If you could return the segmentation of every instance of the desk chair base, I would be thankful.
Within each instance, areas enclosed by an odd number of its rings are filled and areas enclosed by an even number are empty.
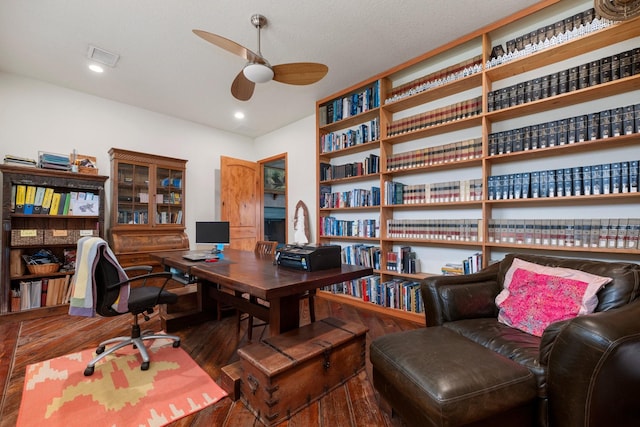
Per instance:
[[[89,362],[84,372],[84,376],[91,376],[94,372],[95,366],[100,360],[122,348],[131,345],[139,351],[143,361],[140,368],[144,371],[149,369],[150,363],[150,358],[146,347],[144,341],[159,339],[169,339],[173,340],[172,346],[176,348],[180,346],[180,337],[174,335],[160,334],[156,334],[149,332],[141,333],[140,327],[137,321],[137,314],[131,330],[131,337],[117,337],[106,340],[100,343],[96,350],[97,356]],[[117,342],[117,344],[107,349],[106,346]]]

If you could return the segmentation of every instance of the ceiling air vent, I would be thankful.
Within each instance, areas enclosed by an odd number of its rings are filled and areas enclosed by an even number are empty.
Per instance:
[[[95,46],[89,45],[88,58],[94,61],[114,68],[116,64],[119,59],[119,55],[110,52]]]

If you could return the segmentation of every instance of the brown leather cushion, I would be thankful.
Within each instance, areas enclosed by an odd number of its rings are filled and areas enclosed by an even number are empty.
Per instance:
[[[418,408],[432,420],[439,420],[433,425],[461,425],[488,418],[494,415],[525,404],[536,398],[536,381],[529,369],[444,327],[432,327],[401,332],[383,336],[373,341],[370,347],[370,358],[376,370],[373,374],[384,377],[395,389],[403,390],[404,398],[413,400],[410,404]]]

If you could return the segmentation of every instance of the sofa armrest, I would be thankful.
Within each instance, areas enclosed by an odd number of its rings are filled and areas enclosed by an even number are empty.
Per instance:
[[[470,318],[489,317],[497,317],[495,298],[500,290],[496,278],[497,268],[491,267],[480,272],[472,274],[459,276],[434,276],[424,279],[421,284],[421,291],[423,299],[427,326],[439,326],[446,322]]]
[[[571,320],[561,328],[550,350],[548,360],[548,393],[550,405],[550,425],[573,426],[596,425],[634,425],[640,417],[640,408],[637,404],[637,397],[640,393],[640,372],[637,356],[640,352],[640,299],[618,309],[581,316]],[[552,402],[562,402],[555,406]]]

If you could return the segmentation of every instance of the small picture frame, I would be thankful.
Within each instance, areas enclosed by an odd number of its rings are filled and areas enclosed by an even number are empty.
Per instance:
[[[264,191],[284,191],[286,187],[285,173],[285,169],[276,168],[265,166],[264,169]]]

